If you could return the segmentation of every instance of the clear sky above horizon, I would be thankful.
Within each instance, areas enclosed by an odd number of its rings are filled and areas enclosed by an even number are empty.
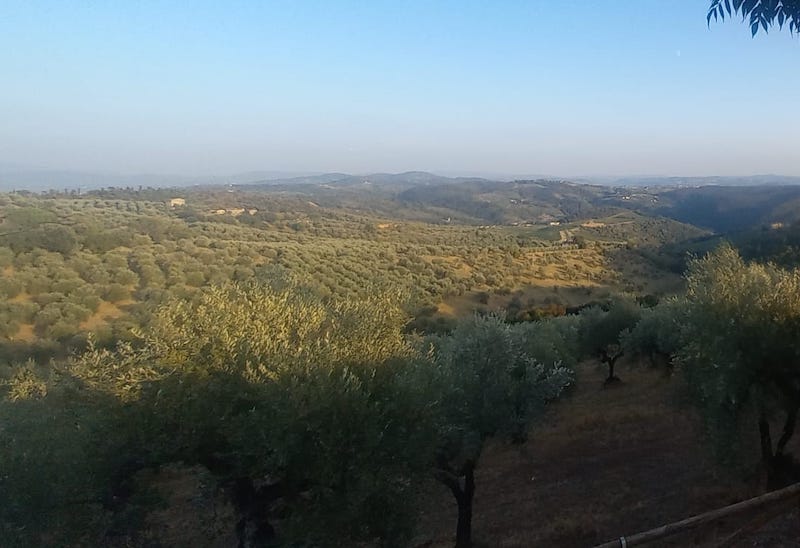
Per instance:
[[[748,27],[736,20],[706,26],[707,0],[410,1],[48,2],[3,0],[0,9],[0,163],[62,169],[138,173],[222,174],[256,170],[366,172],[419,170],[466,174],[620,175],[743,175],[761,173],[800,175],[800,39],[784,30],[751,38]]]

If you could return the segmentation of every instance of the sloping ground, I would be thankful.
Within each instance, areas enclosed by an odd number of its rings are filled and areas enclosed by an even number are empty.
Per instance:
[[[622,369],[623,384],[609,388],[602,388],[603,371],[589,363],[579,369],[579,381],[572,394],[554,405],[523,447],[496,442],[486,449],[476,476],[477,487],[473,523],[476,546],[520,547],[531,546],[585,547],[656,527],[763,493],[763,478],[755,462],[734,470],[719,467],[709,452],[702,425],[690,408],[680,404],[680,380],[667,378],[661,372],[640,367]],[[432,487],[417,543],[419,547],[452,546],[456,511],[445,489]],[[742,546],[800,546],[800,525],[796,514],[779,517],[737,545]],[[752,516],[742,516],[651,545],[655,546],[711,546],[728,536]]]

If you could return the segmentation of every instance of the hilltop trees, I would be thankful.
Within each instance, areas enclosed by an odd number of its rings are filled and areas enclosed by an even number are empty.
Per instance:
[[[326,302],[287,281],[284,288],[261,284],[235,285],[205,290],[195,302],[177,301],[162,309],[146,346],[164,370],[173,372],[161,382],[160,392],[147,396],[143,404],[161,409],[167,416],[152,427],[164,446],[174,448],[171,459],[194,459],[214,469],[223,469],[226,477],[249,484],[256,495],[252,502],[264,506],[263,513],[245,507],[241,517],[241,534],[267,534],[274,526],[268,509],[279,497],[289,512],[283,523],[283,535],[331,543],[332,536],[344,539],[381,538],[400,542],[409,528],[409,482],[427,466],[429,422],[418,399],[426,394],[414,384],[415,353],[403,337],[404,316],[396,300],[379,296],[370,299]],[[254,479],[271,477],[269,484],[259,488]],[[378,511],[391,506],[392,512]]]
[[[432,338],[432,354],[427,357],[413,349],[401,332],[405,321],[396,300],[379,297],[367,300],[325,302],[292,284],[283,288],[215,289],[207,291],[199,304],[176,304],[158,322],[160,352],[173,364],[202,364],[246,379],[267,392],[257,397],[238,431],[247,443],[232,442],[247,478],[268,474],[281,478],[281,491],[312,493],[317,505],[314,520],[327,535],[336,530],[352,540],[364,529],[387,542],[400,540],[409,484],[424,469],[434,468],[434,476],[452,490],[458,504],[457,546],[470,546],[474,472],[485,439],[501,433],[522,440],[531,419],[570,383],[571,371],[562,366],[559,352],[565,345],[553,331],[545,360],[539,361],[525,349],[527,330],[507,325],[498,317],[476,318],[458,325],[451,336]],[[251,432],[261,433],[254,441]]]

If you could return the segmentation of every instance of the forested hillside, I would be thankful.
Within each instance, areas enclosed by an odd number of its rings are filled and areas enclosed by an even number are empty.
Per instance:
[[[411,315],[449,317],[438,310],[488,310],[486,293],[497,295],[491,308],[506,308],[512,301],[515,312],[576,305],[620,290],[640,295],[673,291],[678,286],[635,251],[638,245],[656,246],[702,234],[698,229],[663,219],[644,217],[628,212],[602,217],[588,216],[574,222],[504,223],[477,226],[439,219],[432,223],[417,221],[401,207],[392,217],[394,198],[352,195],[347,189],[326,199],[303,191],[210,189],[187,191],[99,191],[86,196],[8,194],[3,196],[0,253],[4,356],[15,359],[55,356],[82,346],[89,331],[103,345],[131,339],[134,328],[147,326],[154,308],[172,298],[190,299],[200,288],[232,281],[268,279],[277,272],[289,272],[322,297],[356,297],[389,290],[401,294]],[[550,188],[540,201],[558,215],[565,215],[560,193]],[[476,212],[484,223],[492,207],[466,188],[463,195],[475,200]],[[180,206],[168,204],[174,194],[182,196]],[[521,196],[515,185],[503,192]],[[407,203],[406,191],[399,193],[399,204]],[[504,195],[495,199],[513,209]]]

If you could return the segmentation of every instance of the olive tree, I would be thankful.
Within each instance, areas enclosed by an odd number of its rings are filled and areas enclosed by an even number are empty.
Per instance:
[[[326,302],[292,283],[278,289],[268,284],[229,285],[207,289],[190,301],[172,301],[161,308],[130,360],[124,352],[95,351],[84,356],[73,370],[87,386],[130,399],[131,416],[126,427],[132,437],[125,442],[130,458],[146,466],[177,461],[202,463],[250,493],[241,504],[239,537],[282,535],[282,540],[297,538],[330,544],[349,544],[359,539],[377,539],[388,544],[401,542],[411,525],[414,477],[428,469],[433,438],[429,392],[419,384],[416,369],[425,365],[403,336],[405,317],[396,300],[386,297]],[[286,510],[278,517],[270,514],[270,507],[279,499]]]
[[[690,263],[688,271],[685,316],[677,358],[686,373],[689,384],[715,432],[721,435],[727,446],[749,407],[757,412],[762,460],[771,476],[777,471],[776,466],[783,461],[783,453],[794,432],[800,403],[800,341],[797,336],[800,329],[800,271],[782,269],[770,264],[746,263],[732,247],[723,244],[718,250]],[[777,414],[783,414],[783,426],[777,443],[773,446],[770,419]]]
[[[680,335],[684,305],[682,299],[674,298],[663,301],[651,308],[642,308],[640,318],[633,328],[623,332],[620,338],[622,348],[630,355],[647,357],[652,365],[656,365],[658,358],[671,367],[673,357],[680,347],[681,342]]]
[[[476,317],[459,324],[450,335],[433,339],[433,356],[440,392],[437,400],[440,431],[435,464],[435,477],[453,492],[458,508],[458,518],[456,530],[456,547],[463,548],[471,546],[472,503],[475,491],[475,472],[485,441],[492,436],[503,435],[518,439],[525,437],[530,420],[541,412],[546,403],[556,398],[572,380],[572,371],[560,365],[560,361],[538,362],[525,351],[524,330],[507,324],[498,316]]]
[[[109,420],[113,413],[113,402],[66,379],[56,383],[41,367],[30,362],[12,365],[5,376],[0,374],[0,533],[4,546],[34,546],[100,545],[102,532],[108,525],[108,517],[104,509],[110,477],[106,449],[112,449],[109,439],[114,421]]]
[[[596,306],[589,307],[580,312],[579,334],[580,346],[584,355],[596,357],[609,368],[606,384],[620,381],[615,372],[615,366],[618,360],[624,355],[625,349],[621,342],[625,332],[633,328],[639,320],[641,309],[635,302],[620,298],[611,302],[606,309]]]

